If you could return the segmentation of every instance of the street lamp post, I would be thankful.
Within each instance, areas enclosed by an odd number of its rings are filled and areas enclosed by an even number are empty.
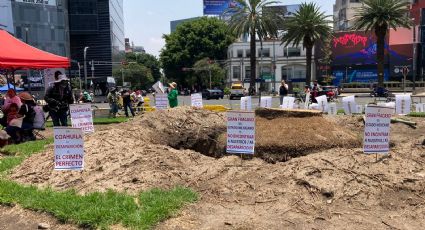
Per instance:
[[[82,90],[82,86],[81,71],[81,67],[79,62],[77,62],[78,68],[79,82],[80,93]]]
[[[90,48],[86,46],[84,49],[84,70],[85,86],[85,90],[87,90],[87,64],[86,60],[87,54],[87,49],[88,49]]]

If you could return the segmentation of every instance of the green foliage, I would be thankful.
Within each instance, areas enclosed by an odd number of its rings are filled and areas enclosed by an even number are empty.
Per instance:
[[[231,89],[227,87],[225,87],[223,92],[225,96],[226,95],[230,95],[231,93]]]
[[[425,113],[423,112],[412,112],[407,116],[414,117],[425,117]]]
[[[235,13],[235,9],[231,9],[232,12],[225,12],[225,14],[232,13],[229,22],[229,31],[236,36],[239,37],[246,34],[249,34],[251,38],[250,45],[251,48],[250,53],[250,67],[252,75],[250,81],[250,93],[255,89],[256,57],[256,36],[261,42],[266,38],[277,38],[278,27],[282,22],[281,12],[269,10],[262,11],[268,8],[266,7],[279,2],[274,1],[263,0],[237,0],[237,1],[241,7],[237,8]]]
[[[134,89],[146,89],[150,87],[151,87],[154,82],[154,79],[151,70],[145,66],[141,64],[135,63],[131,63],[121,68],[123,69],[114,69],[113,72],[114,77],[115,75],[117,85],[122,85],[122,75],[124,75],[124,81],[127,82],[131,82],[131,88]]]
[[[128,121],[128,118],[124,117],[120,117],[112,118],[113,117],[109,118],[105,117],[103,118],[94,118],[93,120],[93,124],[96,125],[103,125],[114,124],[126,122]],[[53,122],[51,121],[47,121],[46,123],[46,127],[53,127]],[[68,124],[71,124],[71,122],[69,119]]]
[[[171,81],[175,81],[179,86],[188,87],[193,79],[194,72],[183,72],[182,68],[186,67],[187,68],[193,67],[196,62],[197,61],[207,57],[213,60],[222,60],[226,59],[227,47],[236,39],[227,32],[227,25],[222,21],[216,18],[203,17],[196,20],[186,22],[178,26],[175,32],[174,32],[169,35],[163,35],[166,43],[160,55],[160,59],[165,76]]]
[[[135,62],[144,66],[148,68],[150,71],[155,82],[161,79],[160,65],[159,60],[153,55],[145,53],[127,53],[126,56],[126,61],[129,62]]]
[[[410,3],[408,1],[392,0],[364,0],[362,6],[357,11],[354,17],[356,19],[353,28],[357,30],[373,31],[377,38],[377,47],[378,77],[378,85],[383,87],[384,82],[385,40],[389,28],[393,28],[395,30],[399,27],[410,28],[412,24],[411,20],[409,17],[409,7]]]
[[[301,89],[299,88],[293,88],[293,92],[296,93],[302,92],[301,91]]]
[[[310,85],[311,79],[312,50],[316,41],[324,40],[328,39],[331,35],[333,29],[328,25],[332,22],[328,18],[329,16],[325,15],[315,3],[302,3],[298,11],[294,15],[294,16],[284,21],[284,28],[286,29],[286,33],[281,37],[282,43],[286,46],[292,45],[293,46],[299,46],[301,43],[306,48],[307,52],[307,60],[306,83]]]
[[[196,62],[193,67],[194,74],[191,79],[187,79],[188,83],[193,85],[196,84],[210,89],[209,85],[210,76],[209,75],[211,70],[211,76],[212,88],[217,87],[221,88],[224,84],[225,76],[225,69],[221,68],[219,64],[215,63],[210,63],[210,61],[207,57]]]

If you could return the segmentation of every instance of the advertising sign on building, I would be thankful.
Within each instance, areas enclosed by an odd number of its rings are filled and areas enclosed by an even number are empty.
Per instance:
[[[252,110],[252,100],[251,96],[247,96],[245,97],[241,97],[240,102],[240,108],[241,110],[250,111]]]
[[[82,130],[78,128],[70,128],[54,127],[54,143],[55,165],[54,170],[83,170],[84,166],[84,142]]]
[[[221,15],[226,12],[231,12],[233,8],[234,9],[238,8],[239,4],[234,0],[203,0],[203,11],[204,15]]]
[[[56,0],[14,0],[17,2],[33,4],[42,5],[56,6]]]
[[[91,106],[90,104],[71,104],[70,107],[70,112],[72,127],[75,128],[79,128],[85,133],[94,133],[93,116]]]
[[[265,108],[271,108],[272,106],[272,97],[268,97],[268,96],[266,97],[261,97],[260,106],[260,107]]]
[[[156,109],[160,110],[164,110],[168,108],[168,95],[166,94],[157,93],[156,95],[155,93],[155,103]]]
[[[193,107],[202,108],[203,108],[202,94],[201,93],[197,93],[195,94],[191,94],[191,104]]]
[[[396,95],[396,114],[401,115],[406,115],[410,113],[411,111],[411,99],[410,95]]]
[[[355,101],[355,97],[353,96],[346,96],[348,97],[343,97],[343,105],[344,111],[346,115],[352,115],[352,114],[357,112],[357,106]]]
[[[254,154],[255,144],[255,113],[253,112],[229,111],[231,112],[227,112],[227,144],[226,149],[227,153],[240,154]]]
[[[377,153],[386,154],[389,152],[390,126],[393,109],[385,107],[373,106],[367,106],[365,113],[366,120],[365,120],[364,143],[364,153],[368,154],[372,154]]]
[[[321,96],[317,97],[316,98],[318,104],[319,110],[323,112],[327,112],[328,110],[328,103],[326,95]]]
[[[294,108],[295,98],[293,97],[284,97],[282,103],[282,105],[280,107],[283,109],[292,109]]]

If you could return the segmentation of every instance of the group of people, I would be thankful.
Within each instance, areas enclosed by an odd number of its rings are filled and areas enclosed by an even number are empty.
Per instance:
[[[317,80],[314,80],[310,86],[308,85],[307,84],[304,88],[303,95],[310,94],[312,102],[316,103],[316,97],[318,97],[319,93],[321,90],[321,86],[319,85]],[[283,98],[287,96],[288,96],[289,89],[288,84],[286,84],[285,80],[282,80],[281,82],[281,86],[279,87],[280,103],[281,105],[283,102]]]
[[[133,105],[136,107],[141,107],[144,103],[144,99],[141,90],[133,91],[125,89],[124,89],[119,92],[118,91],[115,87],[112,87],[109,91],[108,96],[107,94],[107,99],[110,106],[110,117],[114,117],[115,118],[120,108],[124,110],[126,117],[129,117],[129,111],[134,118],[135,114],[135,113]]]

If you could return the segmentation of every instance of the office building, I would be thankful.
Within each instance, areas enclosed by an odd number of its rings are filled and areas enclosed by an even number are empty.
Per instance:
[[[337,31],[342,31],[351,30],[349,29],[353,26],[354,20],[354,16],[356,12],[357,9],[362,6],[361,0],[336,0],[334,6],[333,5],[334,25],[334,30]]]
[[[75,62],[79,62],[83,67],[84,59],[84,48],[89,47],[87,50],[87,74],[90,80],[92,81],[97,92],[101,89],[102,94],[107,93],[107,77],[112,77],[113,68],[120,68],[120,64],[124,57],[125,50],[124,29],[123,6],[123,0],[70,0],[69,5],[70,47],[72,59],[75,61],[72,66],[73,73],[79,70]],[[93,59],[94,63],[90,63]]]
[[[279,87],[281,80],[285,80],[288,82],[291,89],[296,87],[301,89],[305,85],[306,71],[306,51],[301,45],[296,47],[290,46],[286,47],[282,45],[280,41],[276,40],[277,41],[270,40],[272,41],[263,41],[263,49],[261,50],[260,42],[257,42],[256,49],[257,47],[257,79],[263,78],[265,82],[263,91],[267,92],[271,92]],[[229,86],[233,83],[239,82],[243,82],[246,89],[248,89],[251,76],[250,63],[250,42],[235,42],[228,47],[228,58],[226,61],[226,68],[227,72],[226,85]],[[315,77],[315,65],[313,62],[312,67],[312,76]],[[261,84],[257,83],[256,85],[257,91],[260,85]]]

